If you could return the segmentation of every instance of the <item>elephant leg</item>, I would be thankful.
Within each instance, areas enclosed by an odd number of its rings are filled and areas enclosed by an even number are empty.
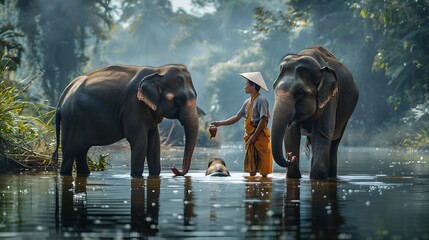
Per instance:
[[[61,136],[62,156],[62,160],[60,170],[60,174],[66,176],[71,176],[72,174],[74,161],[76,156],[77,151],[74,150],[76,150],[73,144],[74,144],[74,129],[73,129],[66,124],[68,123],[63,121],[63,124],[61,130]]]
[[[292,165],[288,167],[287,172],[287,178],[301,178],[301,175],[299,167],[300,159],[300,139],[301,137],[300,128],[299,124],[294,123],[288,128],[286,130],[284,138],[284,143],[285,149],[287,153],[286,152],[286,156],[288,152],[292,152],[293,153],[291,154],[296,156],[296,160],[295,161]]]
[[[328,175],[330,156],[331,144],[331,140],[320,134],[316,134],[312,136],[312,157],[311,166],[310,179],[326,179]]]
[[[161,169],[160,158],[160,139],[158,127],[156,127],[149,131],[148,136],[148,146],[147,159],[147,163],[149,170],[149,175],[152,176],[159,176],[160,174]]]
[[[336,178],[337,176],[337,153],[339,145],[341,138],[338,139],[331,142],[330,158],[328,172],[328,178]]]
[[[331,152],[331,144],[333,137],[335,129],[337,102],[332,100],[327,103],[321,116],[313,121],[311,138],[312,156],[312,160],[310,176],[311,179],[326,179],[328,176],[328,170],[330,166]]]
[[[148,138],[148,134],[146,130],[141,130],[137,133],[133,134],[133,136],[129,138],[127,138],[130,144],[131,152],[131,176],[134,177],[141,177],[143,173],[144,169],[144,162],[146,157],[148,146],[147,142]]]
[[[73,165],[75,157],[74,152],[67,149],[63,149],[63,156],[60,172],[61,175],[69,176],[73,175],[72,174]]]
[[[344,127],[339,138],[331,142],[330,159],[328,174],[328,178],[336,178],[337,176],[337,167],[338,149],[339,145],[344,133],[345,129],[345,127]]]
[[[87,161],[87,155],[89,148],[86,148],[80,152],[79,153],[76,158],[76,165],[77,175],[83,176],[87,176],[91,173],[90,172]]]

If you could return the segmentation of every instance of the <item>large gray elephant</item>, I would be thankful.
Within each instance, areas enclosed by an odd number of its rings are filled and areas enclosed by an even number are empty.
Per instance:
[[[56,128],[57,146],[53,156],[54,163],[58,160],[58,154],[60,126],[62,120],[62,145],[63,159],[60,172],[63,175],[71,175],[74,161],[76,160],[76,170],[78,175],[86,175],[90,173],[86,160],[87,152],[93,146],[111,144],[125,138],[129,141],[131,149],[131,176],[141,176],[143,172],[146,158],[150,175],[159,175],[161,170],[160,161],[160,139],[158,125],[164,117],[171,119],[178,119],[184,127],[186,140],[185,145],[182,170],[171,169],[177,175],[185,175],[189,170],[192,156],[198,134],[198,118],[196,102],[197,95],[190,74],[184,65],[169,65],[158,67],[128,66],[119,65],[101,68],[78,77],[72,81],[64,91],[59,101],[56,113]]]
[[[298,54],[290,54],[283,58],[280,64],[280,73],[273,85],[275,93],[275,100],[272,119],[272,150],[274,159],[279,166],[288,167],[287,178],[300,178],[299,162],[300,142],[301,134],[307,136],[307,140],[311,145],[312,154],[310,179],[318,179],[335,178],[337,174],[337,150],[348,121],[354,110],[358,100],[359,93],[351,72],[348,68],[344,65],[330,52],[321,45],[304,49]],[[283,154],[282,140],[287,154],[287,160]]]

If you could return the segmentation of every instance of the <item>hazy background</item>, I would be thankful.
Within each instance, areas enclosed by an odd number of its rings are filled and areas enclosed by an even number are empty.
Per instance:
[[[0,33],[3,56],[14,53],[12,77],[19,79],[29,75],[42,75],[31,90],[35,101],[45,101],[54,106],[65,86],[76,76],[99,67],[114,64],[123,64],[156,66],[179,62],[188,66],[198,93],[198,105],[208,114],[207,121],[223,119],[236,113],[247,96],[243,91],[244,83],[238,72],[261,71],[270,89],[278,73],[278,63],[285,54],[298,52],[303,48],[322,44],[351,69],[360,90],[360,99],[344,139],[344,144],[354,145],[402,146],[409,144],[421,144],[428,140],[429,72],[428,68],[429,42],[429,0],[407,0],[398,2],[335,0],[330,1],[310,0],[269,1],[259,0],[113,0],[76,0],[72,1],[52,0],[0,0],[2,8],[0,14],[2,27]],[[232,126],[222,131],[222,140],[242,140],[242,126]],[[274,96],[272,92],[262,92],[269,100],[272,109]]]

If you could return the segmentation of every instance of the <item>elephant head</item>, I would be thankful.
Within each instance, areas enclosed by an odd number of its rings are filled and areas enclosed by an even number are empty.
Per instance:
[[[282,143],[286,129],[291,124],[313,118],[317,118],[321,113],[326,105],[338,92],[338,83],[335,71],[327,66],[323,66],[314,58],[310,56],[294,55],[288,55],[280,62],[280,73],[273,85],[275,96],[272,125],[272,145],[273,157],[277,164],[283,167],[289,167],[293,162],[285,160],[282,149]]]
[[[148,75],[147,72],[141,72],[136,75],[142,74],[146,75],[142,79],[139,85],[137,98],[142,101],[153,110],[156,116],[160,116],[172,119],[178,119],[184,127],[185,133],[185,148],[183,158],[182,172],[172,167],[173,174],[183,176],[189,171],[192,155],[196,144],[198,133],[198,117],[196,101],[197,94],[193,85],[191,77],[185,66],[181,65],[168,65],[159,68],[154,72]]]

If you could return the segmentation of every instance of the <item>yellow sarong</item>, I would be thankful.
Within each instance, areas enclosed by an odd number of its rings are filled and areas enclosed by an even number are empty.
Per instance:
[[[273,156],[272,156],[270,140],[270,132],[267,126],[264,126],[264,128],[257,137],[257,138],[254,144],[249,144],[248,140],[252,135],[256,128],[251,124],[251,120],[253,107],[253,102],[255,98],[259,95],[259,93],[251,98],[248,108],[248,112],[245,123],[245,133],[244,140],[246,143],[246,152],[244,164],[244,171],[250,173],[254,173],[258,172],[262,175],[264,175],[272,173]]]

